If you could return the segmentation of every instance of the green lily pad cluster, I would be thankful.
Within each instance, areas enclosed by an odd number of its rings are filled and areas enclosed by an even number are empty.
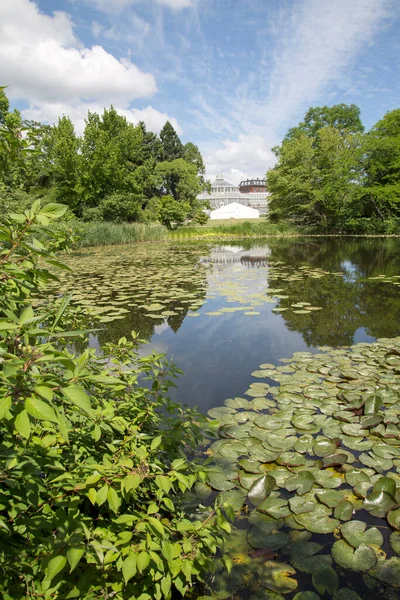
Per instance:
[[[312,599],[324,594],[337,599],[371,597],[366,594],[384,589],[390,599],[400,592],[400,339],[380,339],[374,344],[363,343],[344,349],[320,348],[320,354],[297,352],[280,367],[262,363],[244,397],[227,399],[224,406],[209,410],[210,423],[218,432],[218,439],[212,442],[207,451],[211,471],[205,488],[219,492],[222,504],[235,512],[238,529],[226,544],[224,560],[231,570],[230,575],[218,577],[213,598],[248,597],[283,598],[286,593],[298,591],[297,599]]]
[[[126,246],[91,249],[88,253],[70,257],[68,263],[73,271],[58,274],[62,284],[54,284],[54,294],[74,290],[73,301],[89,313],[99,317],[100,322],[107,323],[126,318],[127,314],[138,311],[147,318],[160,323],[183,312],[195,315],[204,304],[207,285],[207,266],[199,263],[204,248],[198,247],[189,248],[172,246],[166,244],[152,244],[132,247]]]
[[[380,275],[373,277],[369,277],[368,280],[372,280],[383,283],[389,283],[393,284],[397,286],[400,286],[400,275],[394,275],[390,276],[388,275],[380,274]]]

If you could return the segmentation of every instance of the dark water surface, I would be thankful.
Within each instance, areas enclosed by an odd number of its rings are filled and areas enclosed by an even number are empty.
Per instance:
[[[94,258],[86,257],[91,263],[90,278],[102,269],[101,253],[108,256],[107,269],[126,270],[136,262],[140,266],[144,285],[147,273],[162,269],[166,291],[174,286],[174,268],[185,260],[185,279],[181,286],[197,297],[202,305],[190,312],[188,301],[177,308],[175,316],[151,318],[146,308],[132,307],[117,321],[104,323],[105,330],[91,343],[95,345],[117,339],[134,329],[151,343],[142,349],[164,352],[185,372],[172,396],[182,402],[198,406],[204,413],[211,407],[222,405],[225,398],[239,396],[247,389],[251,373],[262,363],[273,363],[296,352],[305,350],[318,351],[319,346],[347,346],[359,341],[372,341],[381,337],[392,337],[400,334],[400,277],[386,282],[367,278],[382,276],[400,276],[400,239],[320,238],[300,238],[250,242],[246,241],[223,245],[198,243],[168,245],[163,247],[152,245],[97,249]],[[321,309],[307,314],[297,314],[291,304],[306,303]],[[207,314],[233,307],[248,309],[214,315]],[[284,313],[272,312],[276,307],[289,308]],[[271,289],[280,291],[276,294],[289,298],[275,298]],[[101,305],[101,287],[97,299]],[[318,273],[318,268],[332,274]],[[304,276],[306,266],[312,269]],[[135,299],[135,287],[130,291]],[[200,316],[190,316],[195,311]]]

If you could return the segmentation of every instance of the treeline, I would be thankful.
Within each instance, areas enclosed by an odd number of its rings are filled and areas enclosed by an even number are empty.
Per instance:
[[[270,193],[270,219],[289,219],[327,231],[343,231],[355,233],[400,233],[400,109],[390,111],[366,133],[360,118],[360,109],[355,105],[340,104],[330,107],[315,107],[309,109],[302,122],[289,130],[281,145],[273,148],[277,161],[276,166],[267,172],[267,186]]]
[[[183,144],[170,122],[166,122],[159,136],[147,130],[144,122],[134,125],[112,107],[101,114],[88,112],[82,137],[77,136],[69,116],[61,116],[55,126],[23,120],[17,109],[11,112],[4,88],[0,88],[0,209],[4,212],[25,208],[38,198],[66,204],[74,216],[85,221],[147,222],[157,220],[168,226],[172,223],[181,223],[189,218],[202,222],[207,219],[196,196],[207,187],[204,177],[205,168],[199,148],[191,143]]]

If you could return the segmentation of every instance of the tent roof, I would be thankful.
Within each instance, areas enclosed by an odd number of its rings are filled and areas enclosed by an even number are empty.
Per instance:
[[[234,202],[219,208],[211,212],[210,217],[213,218],[223,217],[250,218],[259,218],[259,210],[255,209],[236,202]]]

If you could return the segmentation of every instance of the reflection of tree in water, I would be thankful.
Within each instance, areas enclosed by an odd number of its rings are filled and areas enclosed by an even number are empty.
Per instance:
[[[284,262],[298,266],[305,264],[336,272],[343,266],[351,265],[351,277],[339,277],[331,275],[316,279],[306,277],[298,281],[273,280],[270,287],[282,287],[290,299],[280,300],[280,306],[285,307],[297,302],[308,302],[313,306],[322,307],[323,310],[313,312],[309,315],[298,315],[291,310],[281,313],[288,328],[300,332],[307,344],[315,346],[322,345],[338,346],[353,344],[355,332],[360,328],[364,328],[366,333],[374,337],[392,336],[400,333],[400,288],[393,285],[362,279],[384,273],[389,275],[400,273],[398,253],[400,245],[398,240],[353,240],[333,239],[320,242],[312,241],[273,241],[270,245],[272,251],[271,260]]]
[[[372,238],[324,238],[274,239],[267,240],[271,251],[270,260],[279,260],[295,266],[306,264],[315,267],[319,267],[335,272],[343,269],[343,264],[349,262],[353,264],[360,275],[367,277],[372,276],[380,272],[389,275],[398,273],[400,269],[399,257],[400,249],[400,240],[394,238],[390,239]]]

